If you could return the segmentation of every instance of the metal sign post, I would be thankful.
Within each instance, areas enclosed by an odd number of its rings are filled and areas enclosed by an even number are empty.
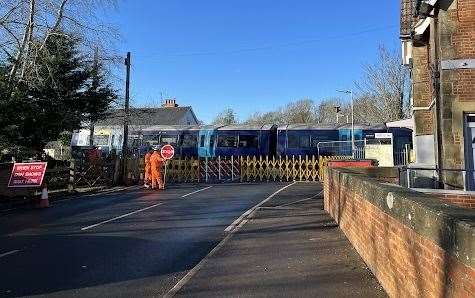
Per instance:
[[[167,172],[168,159],[169,160],[170,160],[174,157],[175,151],[174,147],[173,146],[168,144],[169,145],[165,145],[161,148],[160,153],[163,159],[165,159],[165,163],[164,174],[163,183],[165,187]]]

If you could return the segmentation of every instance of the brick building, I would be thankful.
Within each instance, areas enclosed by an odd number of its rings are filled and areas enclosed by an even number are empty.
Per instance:
[[[436,176],[448,188],[461,188],[465,185],[473,190],[475,185],[473,172],[475,151],[475,0],[401,0],[401,34],[403,62],[411,68],[412,80],[412,107],[415,124],[414,144],[416,155],[416,166],[431,167],[441,169]],[[467,170],[466,175],[462,171],[452,172],[442,169],[454,169]]]

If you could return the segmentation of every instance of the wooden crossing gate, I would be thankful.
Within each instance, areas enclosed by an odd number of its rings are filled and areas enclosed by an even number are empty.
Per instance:
[[[181,158],[170,160],[167,165],[166,174],[166,181],[179,183],[188,182],[249,182],[282,181],[318,181],[323,173],[322,170],[328,158],[312,156],[291,156],[281,157],[259,156],[239,156],[223,157],[219,156],[215,158]],[[143,173],[143,161],[139,161],[140,167],[139,171],[134,171],[129,176],[137,177],[137,172]],[[331,159],[340,159],[349,157],[336,157],[332,156]],[[139,175],[143,180],[143,174]]]

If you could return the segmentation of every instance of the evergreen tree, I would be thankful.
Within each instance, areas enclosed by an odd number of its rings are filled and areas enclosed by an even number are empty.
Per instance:
[[[3,75],[0,84],[0,136],[3,140],[3,148],[19,146],[31,148],[40,151],[48,141],[57,140],[62,132],[80,128],[83,123],[92,120],[96,120],[100,117],[115,98],[114,92],[105,81],[104,77],[98,68],[94,68],[83,57],[78,54],[78,41],[60,34],[49,39],[44,48],[38,53],[37,68],[35,72],[37,76],[34,81],[24,82],[20,81],[13,90],[8,90],[5,75]],[[4,73],[7,68],[2,68]]]

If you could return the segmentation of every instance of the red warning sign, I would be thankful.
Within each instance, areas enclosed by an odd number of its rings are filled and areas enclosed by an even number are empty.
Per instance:
[[[35,162],[33,163],[15,163],[13,167],[9,182],[8,187],[41,187],[45,173],[46,172],[47,164],[46,162]]]
[[[175,153],[174,147],[168,144],[166,145],[164,145],[161,149],[161,153],[162,157],[166,160],[172,159]]]

